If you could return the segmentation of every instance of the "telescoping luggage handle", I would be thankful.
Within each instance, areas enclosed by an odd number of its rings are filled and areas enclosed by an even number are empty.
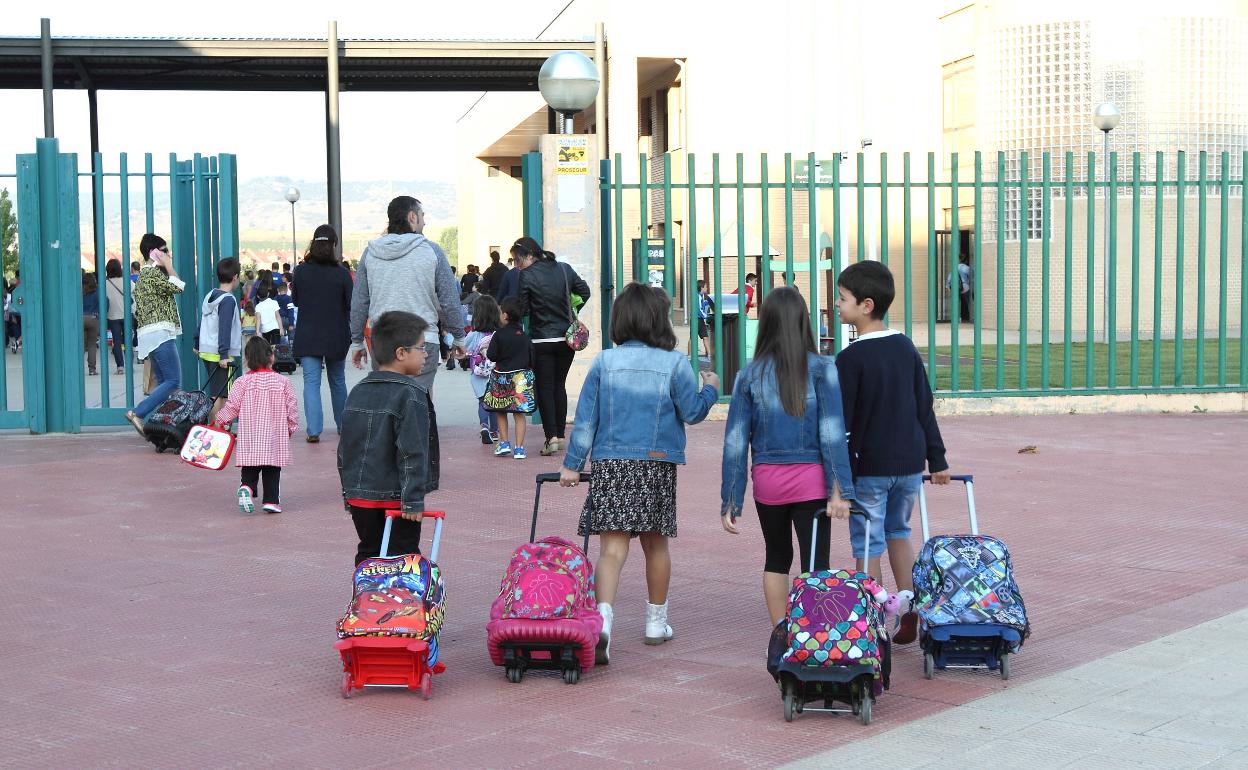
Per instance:
[[[851,503],[850,516],[860,516],[865,519],[864,554],[863,564],[865,573],[869,556],[870,530],[870,518],[866,511],[855,507]],[[818,522],[823,513],[817,513],[813,518],[809,565],[808,572],[815,573],[816,544],[817,540]]]
[[[960,481],[964,483],[966,492],[971,535],[979,535],[973,487],[973,475],[953,475],[949,478],[954,481]],[[924,543],[930,538],[927,507],[925,491],[921,483],[919,493],[922,532]],[[924,474],[922,481],[928,483],[931,479],[931,474]]]
[[[542,485],[549,482],[558,482],[560,478],[560,473],[538,473],[536,477],[536,490],[529,542],[536,542],[536,531]],[[580,472],[579,482],[591,483],[591,474]],[[583,551],[588,554],[590,537],[587,531],[583,543]]]
[[[444,511],[423,511],[423,519],[435,519],[436,521],[429,560],[435,562],[437,561],[445,515]],[[388,549],[393,520],[401,515],[401,509],[384,509],[386,518],[384,528],[380,551],[380,558],[389,558]]]

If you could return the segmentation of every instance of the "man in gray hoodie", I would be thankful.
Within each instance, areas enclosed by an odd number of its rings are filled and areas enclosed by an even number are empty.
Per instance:
[[[409,196],[399,196],[389,203],[387,234],[370,242],[359,260],[351,302],[350,325],[352,343],[350,355],[355,366],[360,369],[368,354],[364,344],[364,329],[366,320],[374,322],[386,311],[400,310],[416,314],[430,324],[425,334],[426,362],[416,381],[430,393],[439,363],[438,321],[453,338],[453,352],[457,359],[464,356],[465,320],[459,298],[459,287],[446,256],[438,245],[424,236],[425,216],[420,202]]]

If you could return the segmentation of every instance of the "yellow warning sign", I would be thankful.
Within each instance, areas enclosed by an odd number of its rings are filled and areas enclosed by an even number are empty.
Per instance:
[[[557,144],[558,152],[555,167],[555,174],[564,174],[585,175],[589,173],[587,157],[587,139],[583,137],[560,137]]]

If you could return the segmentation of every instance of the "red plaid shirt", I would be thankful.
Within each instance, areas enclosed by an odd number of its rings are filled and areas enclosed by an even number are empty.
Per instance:
[[[299,424],[295,392],[287,377],[266,368],[255,370],[243,376],[231,389],[226,404],[218,411],[217,422],[227,424],[238,418],[237,441],[234,454],[237,467],[268,465],[282,467],[292,464],[290,437],[297,429]]]

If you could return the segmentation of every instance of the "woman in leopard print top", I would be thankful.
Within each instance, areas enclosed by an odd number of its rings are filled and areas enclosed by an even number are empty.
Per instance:
[[[143,419],[180,386],[180,365],[176,344],[181,328],[175,297],[183,291],[186,283],[177,276],[166,241],[158,235],[144,234],[140,244],[140,251],[148,260],[141,270],[133,292],[137,333],[136,356],[140,360],[150,358],[152,369],[158,383],[155,389],[126,416],[139,433],[143,434]]]

